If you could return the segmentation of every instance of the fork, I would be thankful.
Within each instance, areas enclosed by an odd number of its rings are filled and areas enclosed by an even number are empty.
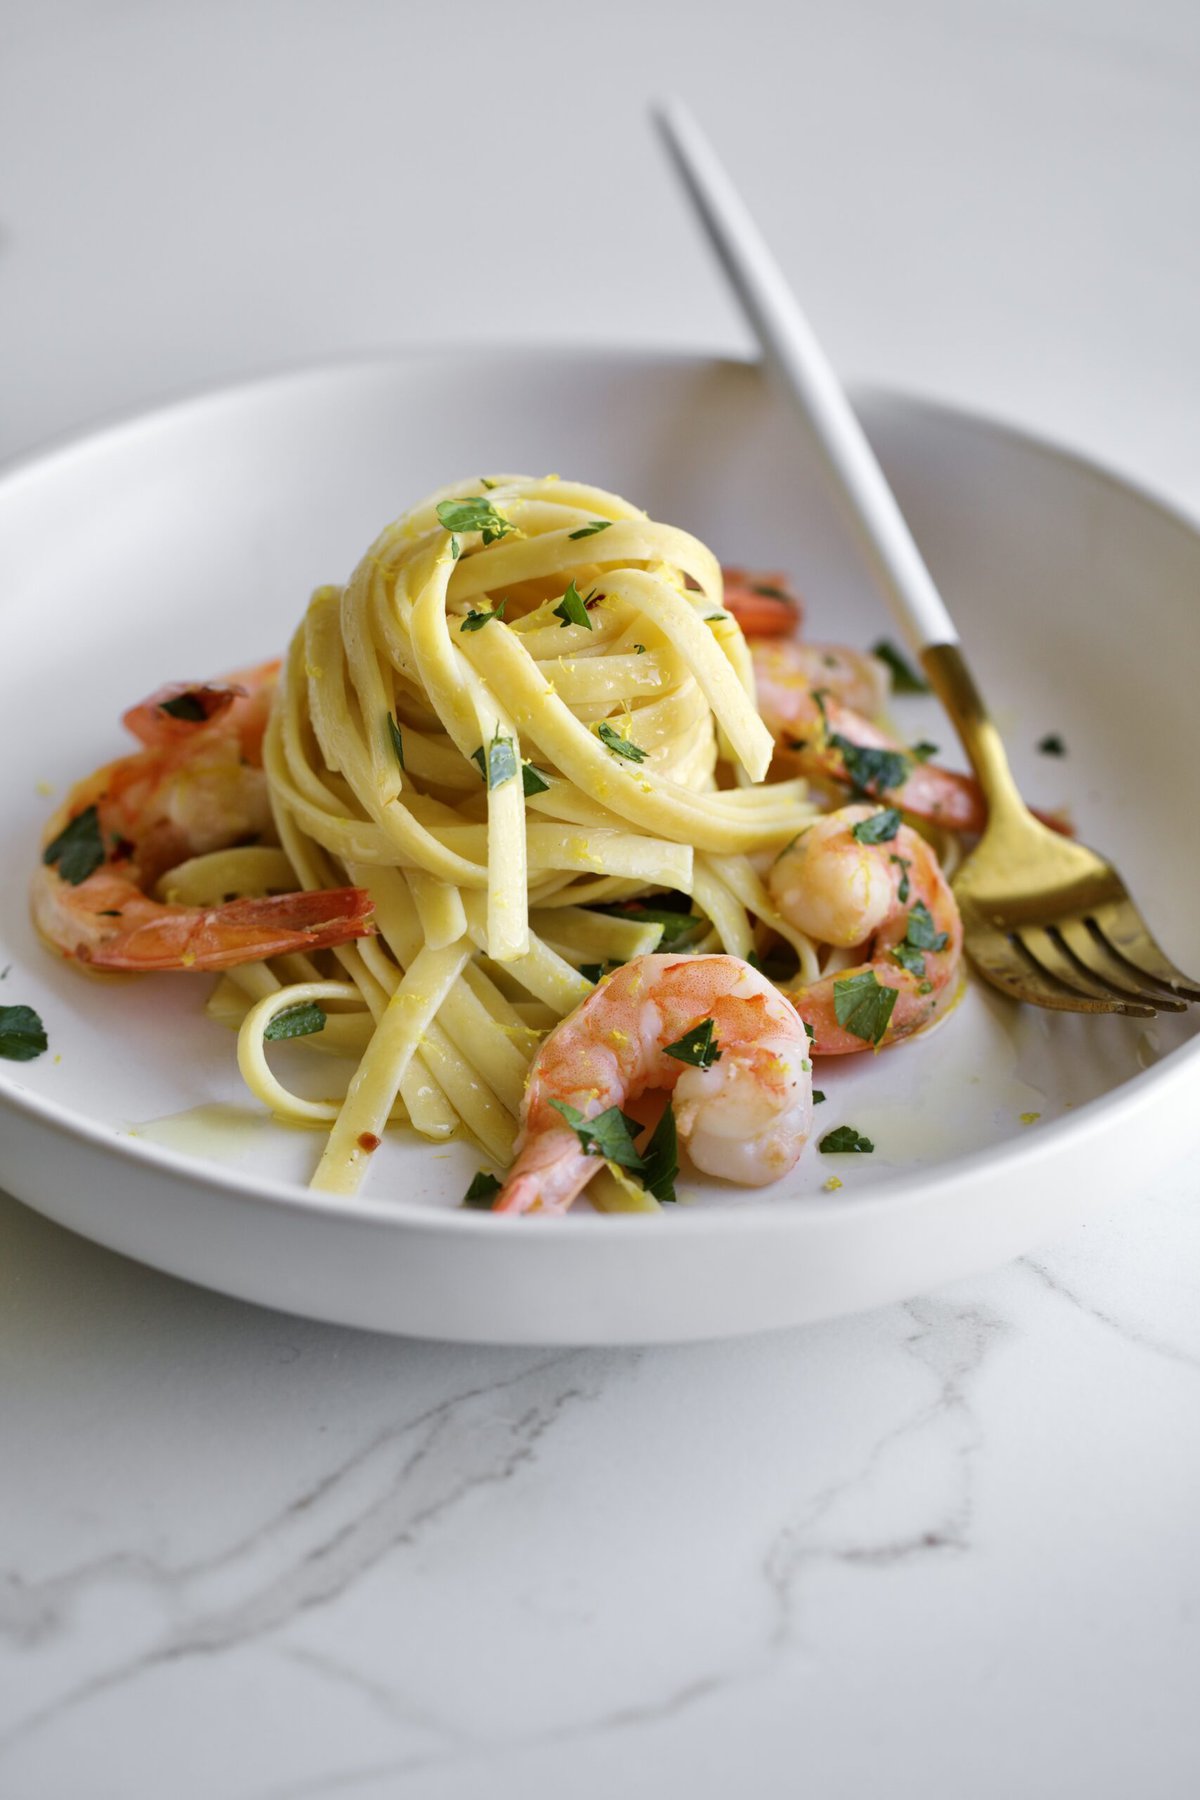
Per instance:
[[[954,624],[843,390],[770,249],[708,141],[683,103],[672,99],[655,116],[677,171],[771,367],[798,406],[846,503],[895,618],[958,734],[988,803],[988,824],[978,844],[958,869],[952,884],[964,922],[964,946],[973,965],[988,982],[1017,1000],[1063,1011],[1124,1013],[1147,1018],[1200,1000],[1200,985],[1182,973],[1159,947],[1114,866],[1095,852],[1039,824],[1021,799],[1000,737],[967,665]]]

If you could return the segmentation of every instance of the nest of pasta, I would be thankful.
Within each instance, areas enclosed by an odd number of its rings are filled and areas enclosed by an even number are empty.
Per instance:
[[[746,959],[777,937],[792,943],[803,967],[816,968],[812,944],[776,914],[759,871],[812,815],[802,781],[764,783],[773,743],[755,708],[749,655],[738,624],[723,610],[721,567],[701,541],[603,491],[558,480],[502,476],[443,489],[384,530],[344,587],[319,588],[290,646],[263,751],[279,842],[303,887],[369,889],[377,936],[336,948],[337,980],[296,958],[273,974],[263,967],[230,971],[214,1000],[223,1017],[246,1013],[238,1050],[249,1085],[279,1116],[332,1126],[315,1185],[353,1192],[389,1118],[438,1140],[464,1129],[499,1163],[510,1158],[528,1063],[542,1034],[584,999],[605,967],[662,946],[725,951]],[[264,1030],[294,1008],[317,1004],[327,1016],[319,1047],[359,1057],[344,1101],[309,1101],[282,1087],[266,1061]]]

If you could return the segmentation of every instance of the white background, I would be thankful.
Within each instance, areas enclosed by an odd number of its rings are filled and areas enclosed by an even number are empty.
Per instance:
[[[411,1345],[300,1323],[196,1292],[82,1243],[5,1200],[1,1205],[0,1788],[8,1800],[143,1796],[411,1795],[847,1795],[1191,1796],[1200,1782],[1197,1692],[1200,1327],[1196,1175],[1185,1171],[1069,1240],[997,1274],[886,1313],[742,1345],[556,1356]],[[645,124],[646,99],[670,89],[687,95],[745,190],[842,371],[958,401],[1048,431],[1200,511],[1200,6],[1111,0],[848,0],[794,4],[321,4],[10,0],[0,11],[0,453],[16,456],[68,431],[212,383],[317,357],[432,341],[617,342],[741,349],[745,339]]]

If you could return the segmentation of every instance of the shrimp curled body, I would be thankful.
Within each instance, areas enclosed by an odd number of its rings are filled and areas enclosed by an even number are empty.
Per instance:
[[[104,766],[77,784],[48,829],[44,860],[35,873],[31,897],[33,920],[42,937],[64,955],[98,969],[133,972],[172,969],[216,969],[286,953],[338,944],[369,932],[370,895],[357,888],[239,898],[208,908],[162,903],[151,892],[157,880],[182,860],[249,841],[273,838],[273,824],[261,749],[279,665],[272,662],[219,683],[171,683],[125,713],[123,722],[143,748]],[[74,831],[84,866],[62,855],[63,837]]]
[[[517,1157],[494,1206],[500,1212],[564,1212],[601,1164],[588,1154],[553,1102],[567,1104],[590,1120],[613,1106],[623,1108],[651,1089],[673,1094],[677,1133],[698,1169],[744,1185],[762,1186],[789,1172],[800,1156],[812,1126],[811,1068],[807,1038],[796,1010],[769,981],[740,959],[727,955],[673,956],[650,953],[615,969],[543,1042],[532,1064],[524,1101]],[[666,1051],[710,1019],[719,1056],[707,1069],[693,1066]]]
[[[873,805],[849,805],[821,818],[784,851],[768,872],[768,889],[783,916],[822,942],[841,948],[862,947],[862,962],[787,990],[802,1019],[812,1028],[814,1055],[837,1055],[887,1045],[929,1026],[955,998],[962,955],[962,927],[957,905],[932,849],[915,830],[901,824],[892,840],[865,844],[854,837],[854,827],[879,813]],[[878,1040],[855,1033],[846,1021],[855,981],[873,974],[879,986],[896,991],[886,1026]]]

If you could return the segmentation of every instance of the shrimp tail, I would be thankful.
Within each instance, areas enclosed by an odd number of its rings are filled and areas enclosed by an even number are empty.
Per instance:
[[[519,1214],[536,1210],[559,1215],[567,1210],[599,1166],[596,1160],[583,1152],[574,1131],[554,1128],[528,1137],[493,1206],[492,1211]]]
[[[314,951],[368,935],[372,900],[368,891],[358,888],[304,891],[276,896],[234,900],[216,908],[150,907],[146,916],[98,944],[78,947],[76,954],[96,968],[117,971],[215,970],[297,951]]]

